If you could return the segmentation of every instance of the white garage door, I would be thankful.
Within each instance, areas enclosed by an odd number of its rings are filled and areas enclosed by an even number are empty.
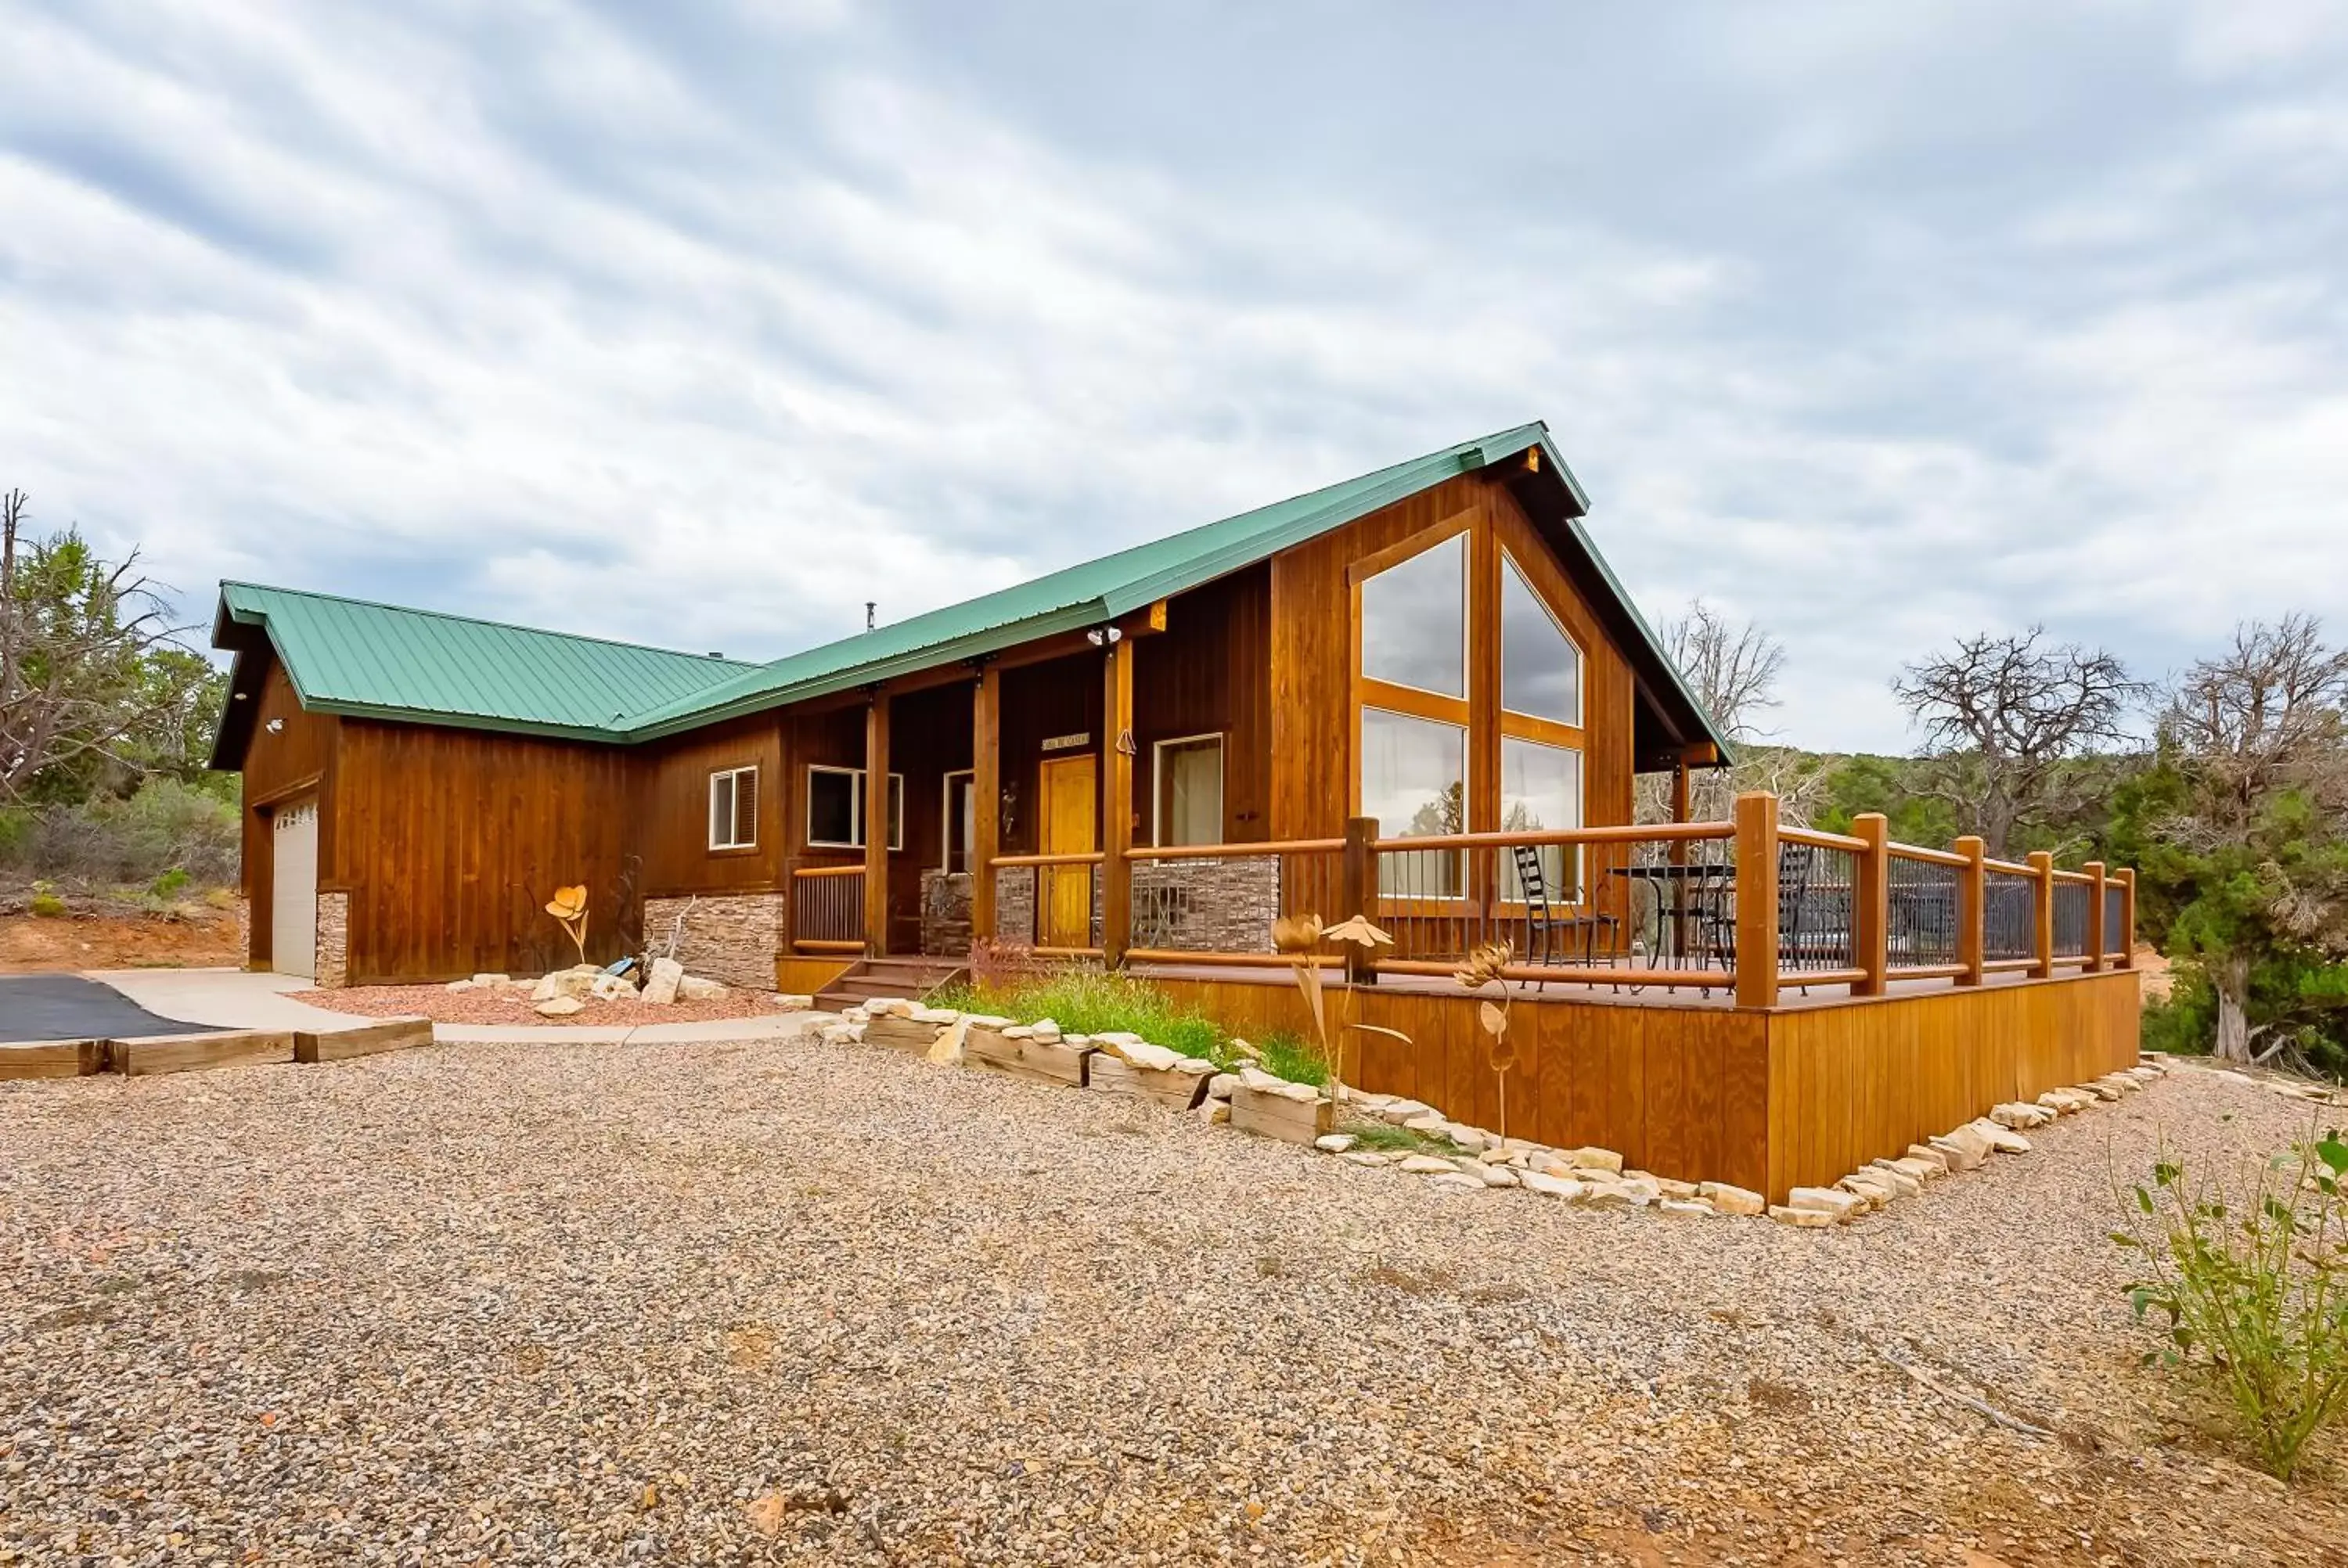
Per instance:
[[[282,805],[273,814],[272,966],[276,972],[314,979],[317,862],[317,804],[314,797]]]

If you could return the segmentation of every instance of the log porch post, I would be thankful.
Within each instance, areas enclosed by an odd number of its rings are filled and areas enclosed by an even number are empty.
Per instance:
[[[1853,923],[1854,962],[1868,977],[1852,987],[1853,995],[1882,995],[1887,987],[1889,926],[1889,818],[1880,813],[1864,813],[1854,817],[1851,832],[1868,846],[1854,856]]]
[[[1778,999],[1779,876],[1779,803],[1776,796],[1761,791],[1739,794],[1735,805],[1736,953],[1735,979],[1736,1005],[1742,1008],[1773,1008]]]
[[[972,939],[993,941],[996,936],[996,879],[993,861],[999,853],[1001,805],[1000,748],[1000,671],[991,661],[981,670],[973,692],[972,878]]]
[[[1375,910],[1379,896],[1379,867],[1374,845],[1379,833],[1378,818],[1356,816],[1348,819],[1341,864],[1340,920],[1364,917],[1375,923]],[[1375,951],[1357,944],[1345,943],[1345,980],[1354,986],[1376,984]]]
[[[2107,940],[2106,912],[2106,868],[2102,861],[2091,861],[2083,866],[2090,878],[2090,897],[2087,933],[2088,959],[2086,968],[2089,972],[2098,972],[2105,968]]]
[[[863,801],[865,831],[864,917],[867,954],[880,958],[888,953],[889,894],[890,704],[885,690],[871,692],[867,712]]]
[[[2033,978],[2046,979],[2053,975],[2054,920],[2054,869],[2052,854],[2046,851],[2032,851],[2026,857],[2035,879],[2034,890],[2034,953],[2033,965],[2028,972]]]
[[[1106,966],[1120,966],[1129,944],[1131,918],[1130,890],[1134,779],[1133,682],[1131,643],[1120,639],[1108,641],[1105,650],[1102,762],[1100,778],[1103,835],[1100,882],[1102,904],[1102,951]]]
[[[1957,885],[1956,933],[1957,960],[1963,971],[1954,979],[1958,986],[1977,987],[1983,983],[1985,957],[1985,842],[1978,835],[1962,835],[1953,841],[1952,851],[1965,859],[1966,865],[1959,869]]]
[[[2117,968],[2132,969],[2135,966],[2137,874],[2135,867],[2121,867],[2116,874],[2122,891],[2122,903],[2119,938],[2121,957]]]

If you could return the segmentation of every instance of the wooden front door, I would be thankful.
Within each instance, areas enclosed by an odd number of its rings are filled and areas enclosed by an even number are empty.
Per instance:
[[[1088,753],[1044,761],[1041,766],[1040,854],[1088,854],[1097,850],[1097,774],[1095,755]],[[1038,946],[1080,948],[1091,945],[1094,866],[1077,866],[1039,867]]]

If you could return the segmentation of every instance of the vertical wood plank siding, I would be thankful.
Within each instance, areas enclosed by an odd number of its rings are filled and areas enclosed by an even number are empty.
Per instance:
[[[768,891],[780,885],[787,790],[780,724],[773,715],[758,715],[695,732],[631,753],[631,760],[642,774],[642,820],[634,838],[643,858],[643,886],[647,897]],[[757,767],[756,846],[746,850],[708,849],[708,778],[712,772],[746,766]]]
[[[273,849],[270,809],[292,789],[308,780],[318,780],[321,878],[340,835],[331,804],[342,721],[335,717],[304,711],[282,667],[273,658],[261,682],[256,719],[242,773],[242,879],[250,912],[249,965],[265,970],[272,963]],[[273,722],[282,722],[283,728],[273,735],[267,727]]]
[[[1781,1199],[1793,1185],[1823,1184],[1984,1112],[1993,1104],[2096,1077],[2135,1061],[2137,1050],[2137,977],[2110,973],[1766,1010],[1523,998],[1511,1009],[1519,1064],[1509,1078],[1509,1132],[1556,1145],[1615,1148],[1629,1165],[1683,1179],[1727,1181]],[[1361,1088],[1423,1099],[1456,1119],[1498,1131],[1499,1091],[1470,997],[1354,987],[1329,992],[1333,1028],[1360,1021],[1402,1030],[1412,1043],[1354,1034],[1348,1048],[1349,1080]],[[1291,986],[1245,979],[1162,978],[1155,983],[1241,1035],[1308,1031],[1303,1003]]]
[[[591,897],[589,958],[605,962],[630,949],[638,935],[622,918],[642,910],[628,890],[638,807],[634,758],[615,747],[355,719],[343,722],[335,784],[333,842],[321,846],[321,888],[346,890],[351,897],[350,979],[354,985],[436,979],[482,970],[538,972],[569,958],[569,942],[540,907],[557,886],[584,883]]]

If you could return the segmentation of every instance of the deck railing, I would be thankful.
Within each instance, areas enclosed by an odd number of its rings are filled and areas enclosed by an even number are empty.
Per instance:
[[[861,865],[792,866],[788,903],[791,945],[795,951],[817,954],[830,952],[861,953],[866,946],[865,867]]]
[[[1167,966],[1282,966],[1292,960],[1272,948],[1272,924],[1282,915],[1317,914],[1326,925],[1364,915],[1393,939],[1376,952],[1333,944],[1317,959],[1364,983],[1380,975],[1447,976],[1478,948],[1505,942],[1510,979],[1636,990],[1650,987],[1732,991],[1741,1006],[1774,1006],[1782,989],[1847,986],[1857,995],[1879,994],[1893,983],[1941,979],[1977,986],[1989,975],[2128,967],[2133,948],[2133,873],[2091,864],[2082,871],[2057,870],[2043,852],[2020,863],[1985,858],[1977,838],[1941,850],[1890,842],[1881,815],[1861,815],[1848,835],[1779,824],[1774,795],[1740,796],[1734,821],[1382,837],[1375,819],[1355,819],[1343,838],[1130,849],[1121,909],[1105,910],[1103,854],[994,856],[995,938],[1046,956]]]

